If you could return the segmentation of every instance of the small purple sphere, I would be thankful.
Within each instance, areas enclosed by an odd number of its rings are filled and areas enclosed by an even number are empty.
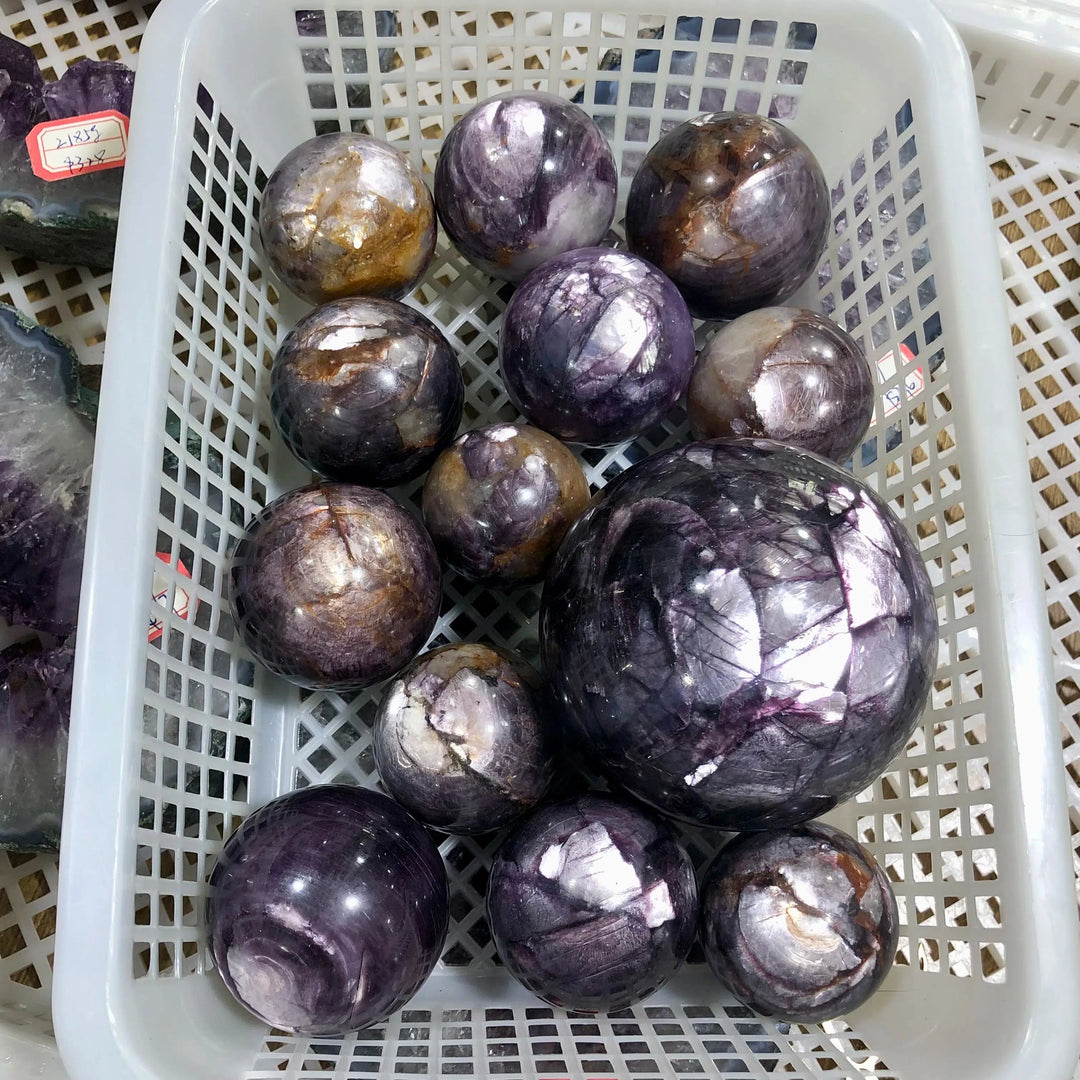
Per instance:
[[[422,504],[425,522],[445,563],[468,579],[492,587],[512,588],[539,580],[568,528],[589,502],[590,493],[583,469],[571,451],[555,438],[534,427],[520,424],[499,424],[465,433],[435,461],[425,483]]]
[[[698,357],[688,388],[687,407],[691,430],[696,438],[759,436],[787,443],[840,462],[846,462],[865,436],[874,412],[874,385],[869,364],[859,344],[831,320],[811,310],[772,306],[747,313],[722,327],[709,341]]]
[[[651,147],[634,177],[627,200],[625,224],[629,249],[653,262],[676,283],[696,317],[729,319],[755,308],[784,302],[809,277],[825,248],[830,222],[830,196],[821,167],[807,146],[782,123],[754,114],[715,113],[699,116],[676,127]]]
[[[819,816],[869,783],[906,744],[927,698],[937,650],[936,606],[930,580],[916,546],[892,511],[868,486],[825,458],[774,442],[733,440],[694,443],[654,455],[617,476],[570,529],[546,578],[539,623],[543,668],[563,721],[580,737],[586,763],[663,813],[732,831],[774,828]]]
[[[523,659],[487,644],[452,644],[422,655],[386,686],[373,726],[374,754],[381,778],[389,793],[423,823],[448,832],[462,834],[484,833],[503,827],[532,807],[544,795],[554,772],[552,749],[541,699],[539,676]]]
[[[459,424],[464,400],[464,383],[453,349],[437,327],[419,312],[395,300],[372,298],[346,298],[321,305],[299,321],[281,344],[271,371],[271,410],[280,433],[296,456],[313,470],[332,479],[386,488],[419,476],[453,438]]]
[[[706,958],[714,973],[738,999],[761,1014],[789,1022],[818,1023],[851,1012],[865,1002],[881,984],[892,965],[898,942],[898,912],[891,884],[871,855],[848,834],[818,822],[792,828],[734,838],[720,853],[707,872],[701,895],[701,936]]]
[[[567,441],[598,445],[613,444],[638,436],[662,418],[684,393],[694,365],[694,327],[688,308],[672,282],[647,261],[629,253],[593,246],[558,256],[534,271],[515,292],[506,309],[499,344],[501,375],[512,403],[534,424]]]
[[[494,277],[516,282],[551,257],[571,249],[598,243],[608,232],[616,206],[617,176],[612,150],[594,120],[579,106],[551,94],[530,91],[504,93],[476,105],[454,125],[441,147],[434,178],[435,201],[442,227],[465,258]]]
[[[606,1012],[631,1007],[668,983],[684,961],[695,938],[698,908],[696,881],[690,857],[665,827],[629,805],[607,798],[587,794],[538,810],[509,835],[497,853],[490,876],[486,908],[494,942],[506,969],[533,993],[557,1006],[577,1011]]]
[[[371,1027],[405,1004],[428,977],[441,953],[448,926],[448,889],[445,868],[432,838],[399,805],[380,793],[354,787],[319,785],[285,794],[253,813],[228,839],[212,871],[207,906],[208,937],[217,970],[238,1002],[269,1025],[299,1035],[335,1035]]]
[[[393,674],[418,654],[433,630],[441,603],[441,570],[432,541],[420,522],[385,493],[354,484],[315,484],[286,493],[265,507],[249,524],[232,556],[227,579],[228,600],[245,646],[271,671],[303,687],[343,690],[361,689]]]

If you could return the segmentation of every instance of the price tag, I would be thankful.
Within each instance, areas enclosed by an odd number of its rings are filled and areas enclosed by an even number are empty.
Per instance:
[[[121,167],[125,163],[128,134],[128,118],[113,109],[92,114],[42,122],[34,127],[25,139],[33,171],[40,178],[51,181],[65,179],[92,172]]]
[[[194,610],[189,593],[177,584],[173,596],[173,612],[183,619],[189,619]],[[169,583],[165,576],[156,572],[153,576],[153,599],[161,608],[166,608],[169,589]],[[151,615],[149,622],[148,641],[155,641],[163,635],[163,620],[159,617]],[[179,558],[176,563],[177,571],[184,577],[191,579],[190,571]],[[170,559],[167,553],[157,551],[156,558],[169,566]]]
[[[899,351],[904,371],[903,392],[899,386],[890,387],[884,394],[883,413],[886,418],[899,410],[905,398],[910,400],[923,390],[925,383],[923,368],[919,366],[908,368],[916,356],[906,345],[900,344]],[[888,381],[895,376],[897,369],[894,351],[890,350],[876,361],[881,382]]]

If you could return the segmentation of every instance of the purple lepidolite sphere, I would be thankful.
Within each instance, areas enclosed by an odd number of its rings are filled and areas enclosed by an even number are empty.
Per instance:
[[[405,156],[385,142],[361,134],[342,132],[321,135],[301,143],[286,155],[269,178],[260,205],[259,226],[262,245],[271,266],[290,289],[312,304],[358,294],[395,298],[406,294],[423,275],[433,254],[438,230],[433,200],[419,172]]]
[[[626,231],[629,248],[654,263],[677,284],[694,315],[704,318],[732,318],[754,308],[782,303],[809,277],[824,250],[830,222],[830,194],[818,160],[795,134],[775,120],[739,112],[701,115],[674,128],[650,149],[632,181],[626,209]]]
[[[818,816],[871,781],[908,740],[928,694],[937,648],[936,606],[927,572],[903,525],[869,487],[825,458],[766,440],[697,442],[655,455],[620,474],[571,527],[546,578],[539,628],[544,670],[562,718],[582,740],[586,762],[651,805],[680,818],[733,830],[773,828]]]
[[[846,833],[814,821],[794,828],[735,837],[720,853],[706,874],[701,893],[701,936],[706,958],[713,971],[737,998],[760,1013],[791,1022],[817,1023],[847,1013],[864,1003],[880,985],[892,965],[898,941],[898,912],[891,884],[871,855]]]
[[[368,789],[320,784],[281,796],[250,815],[227,841],[212,871],[207,909],[208,936],[216,967],[231,993],[245,1008],[276,1028],[303,1035],[331,1035],[364,1029],[382,1020],[408,1001],[430,974],[441,953],[448,926],[448,892],[446,872],[439,852],[425,829],[392,800]]]
[[[279,431],[297,457],[315,471],[331,479],[387,488],[420,475],[455,435],[463,408],[464,384],[456,356],[440,330],[421,313],[395,300],[357,297],[332,301],[315,309],[297,323],[280,346],[271,371],[271,410]]]
[[[434,627],[441,601],[441,570],[432,541],[420,522],[385,493],[355,484],[315,484],[286,493],[264,508],[250,523],[232,555],[227,580],[229,602],[242,639],[256,658],[272,671],[303,687],[350,690],[373,684],[399,670],[420,651]]]
[[[857,342],[828,318],[810,310],[772,306],[747,313],[721,328],[707,343],[698,358],[687,391],[687,409],[692,433],[698,438],[757,436],[785,442],[840,462],[846,461],[864,438],[874,412],[874,385],[869,363]]]
[[[422,655],[386,686],[373,726],[374,754],[381,778],[390,794],[425,824],[453,833],[483,833],[503,827],[529,809],[544,795],[554,771],[552,748],[537,673],[520,658],[486,644],[452,644]]]
[[[598,243],[606,234],[616,209],[617,175],[612,150],[592,118],[578,106],[548,93],[524,91],[506,93],[477,104],[454,125],[442,146],[435,171],[434,188],[439,220],[456,247],[470,262],[494,277],[516,282],[551,257],[571,249]]]
[[[589,502],[589,487],[581,466],[568,447],[539,429],[523,424],[500,424],[466,432],[436,460],[425,482],[422,504],[425,521],[439,552],[448,565],[471,580],[495,587],[514,587],[540,579],[567,529]]]
[[[621,442],[644,432],[670,410],[686,388],[694,363],[694,331],[692,318],[676,287],[650,263],[632,254],[594,246],[560,255],[537,269],[520,285],[508,304],[500,334],[499,355],[501,372],[510,400],[533,424],[569,441],[601,445]]]
[[[587,794],[540,809],[512,832],[496,854],[489,880],[487,910],[493,938],[504,965],[527,988],[558,1007],[590,1012],[619,1010],[639,1002],[667,983],[684,961],[695,938],[698,908],[696,882],[690,858],[666,827],[625,803]]]

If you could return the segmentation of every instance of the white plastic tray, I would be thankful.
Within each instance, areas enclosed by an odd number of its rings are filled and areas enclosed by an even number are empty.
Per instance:
[[[54,1011],[61,1046],[73,1077],[343,1077],[355,1075],[668,1076],[701,1070],[714,1075],[1066,1076],[1075,1059],[1080,978],[1042,590],[993,230],[981,193],[985,181],[970,79],[962,46],[928,5],[825,0],[714,5],[661,4],[620,19],[580,14],[410,9],[397,33],[370,39],[376,8],[325,3],[325,24],[301,39],[292,3],[170,0],[154,15],[136,95],[92,512],[65,833]],[[223,836],[251,807],[300,782],[373,779],[366,730],[374,696],[303,695],[259,674],[252,685],[219,596],[227,545],[256,506],[302,477],[269,433],[266,370],[277,341],[304,308],[276,290],[264,271],[251,223],[259,184],[283,153],[314,130],[355,122],[406,147],[430,173],[441,133],[472,99],[510,84],[584,93],[623,161],[623,195],[638,156],[668,123],[707,107],[782,107],[818,154],[835,191],[835,232],[818,280],[802,293],[861,336],[875,361],[907,344],[917,358],[882,382],[882,401],[899,390],[900,408],[880,421],[855,466],[904,513],[936,581],[943,642],[931,711],[905,754],[873,788],[834,816],[875,851],[896,883],[904,924],[900,961],[882,992],[849,1023],[794,1028],[752,1018],[694,967],[660,996],[619,1018],[573,1018],[533,1001],[495,968],[478,909],[490,843],[447,841],[455,915],[444,963],[410,1007],[373,1033],[316,1043],[266,1032],[229,1002],[208,968],[200,922],[205,875]],[[443,246],[415,299],[458,343],[470,382],[468,424],[508,414],[492,359],[503,296]],[[536,593],[496,596],[447,577],[447,607],[435,636],[487,638],[529,650]],[[169,618],[159,644],[146,646],[149,583],[159,549],[187,562],[198,606],[192,621]],[[611,47],[660,50],[660,75],[596,70]],[[629,459],[627,450],[585,455],[597,484]],[[705,15],[699,39],[675,39],[676,15]],[[640,445],[647,450],[685,435],[678,416]],[[591,105],[599,78],[621,85],[615,107]],[[693,75],[668,75],[676,52],[694,54]],[[916,368],[924,381],[907,401],[905,386]],[[690,838],[699,859],[709,844]]]

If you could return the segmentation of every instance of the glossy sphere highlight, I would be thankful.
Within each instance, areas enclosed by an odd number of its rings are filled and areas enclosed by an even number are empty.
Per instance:
[[[694,315],[704,318],[731,318],[758,307],[778,304],[790,297],[813,271],[824,249],[830,221],[829,191],[819,164],[805,144],[780,122],[750,114],[714,113],[700,116],[676,127],[650,149],[632,182],[626,209],[626,229],[629,248],[654,263],[677,284]]]
[[[506,839],[492,866],[486,902],[494,942],[507,970],[533,993],[562,1008],[584,1011],[611,1011],[637,1004],[668,982],[682,964],[696,936],[697,886],[690,858],[666,828],[631,807],[611,799],[585,795],[538,810]]]
[[[629,253],[595,247],[571,252],[553,259],[529,275],[510,300],[504,316],[499,349],[501,372],[510,400],[534,424],[568,441],[603,445],[620,442],[644,432],[668,412],[686,388],[694,364],[694,323],[676,287],[651,264]]]
[[[898,941],[898,918],[895,898],[888,879],[869,853],[847,834],[818,822],[791,829],[738,837],[721,851],[704,880],[701,899],[701,934],[708,965],[737,998],[760,1013],[793,1022],[820,1022],[847,1013],[864,1003],[881,984],[892,964]]]
[[[540,627],[543,667],[564,721],[583,740],[585,761],[653,806],[678,817],[736,831],[777,827],[820,815],[870,782],[906,743],[929,692],[937,645],[936,607],[926,570],[903,526],[871,490],[831,461],[776,443],[735,440],[691,444],[655,455],[618,476],[573,526],[561,546],[545,583]]]
[[[532,91],[506,93],[476,105],[454,125],[442,145],[435,172],[434,189],[440,222],[457,248],[470,262],[494,277],[517,282],[550,257],[571,249],[597,243],[605,236],[613,218],[616,201],[617,176],[611,148],[593,120],[578,106],[553,95]]]
[[[259,221],[262,245],[273,269],[291,290],[314,305],[339,297],[360,294],[393,298],[403,296],[420,280],[434,252],[437,230],[433,200],[419,173],[404,155],[383,142],[360,134],[344,132],[318,136],[295,147],[272,172],[262,198]]]
[[[581,466],[568,448],[544,432],[527,425],[501,424],[466,432],[436,460],[425,483],[422,502],[424,518],[437,547],[447,564],[469,579],[495,587],[514,587],[539,579],[567,529],[589,502],[589,488]]]
[[[312,469],[332,479],[384,487],[398,484],[421,474],[455,435],[463,408],[464,384],[455,354],[438,328],[419,312],[397,301],[373,298],[348,298],[321,305],[299,321],[282,343],[271,370],[271,409],[280,433],[297,457]]]
[[[374,791],[322,784],[279,797],[252,814],[227,841],[211,875],[207,914],[208,936],[216,967],[231,993],[244,1007],[272,1026],[301,1035],[328,1035],[359,1030],[381,1021],[408,1001],[430,974],[441,953],[448,926],[448,892],[445,867],[428,833],[392,800]]]
[[[440,567],[430,536],[416,519],[384,493],[355,485],[321,484],[293,490],[271,503],[251,522],[233,553],[228,576],[228,599],[245,645],[268,669],[301,686],[345,690],[362,688],[395,673],[418,653],[434,628],[441,601]]]
[[[520,658],[487,645],[462,643],[447,646],[422,655],[386,687],[373,727],[374,754],[380,775],[389,793],[425,824],[454,833],[481,833],[504,827],[535,804],[546,790],[553,774],[553,761],[536,672]]]
[[[721,328],[707,343],[698,358],[688,387],[687,406],[691,428],[697,438],[756,436],[785,442],[841,462],[848,460],[865,435],[873,415],[874,385],[869,364],[858,343],[831,320],[810,310],[774,306],[747,313]]]

